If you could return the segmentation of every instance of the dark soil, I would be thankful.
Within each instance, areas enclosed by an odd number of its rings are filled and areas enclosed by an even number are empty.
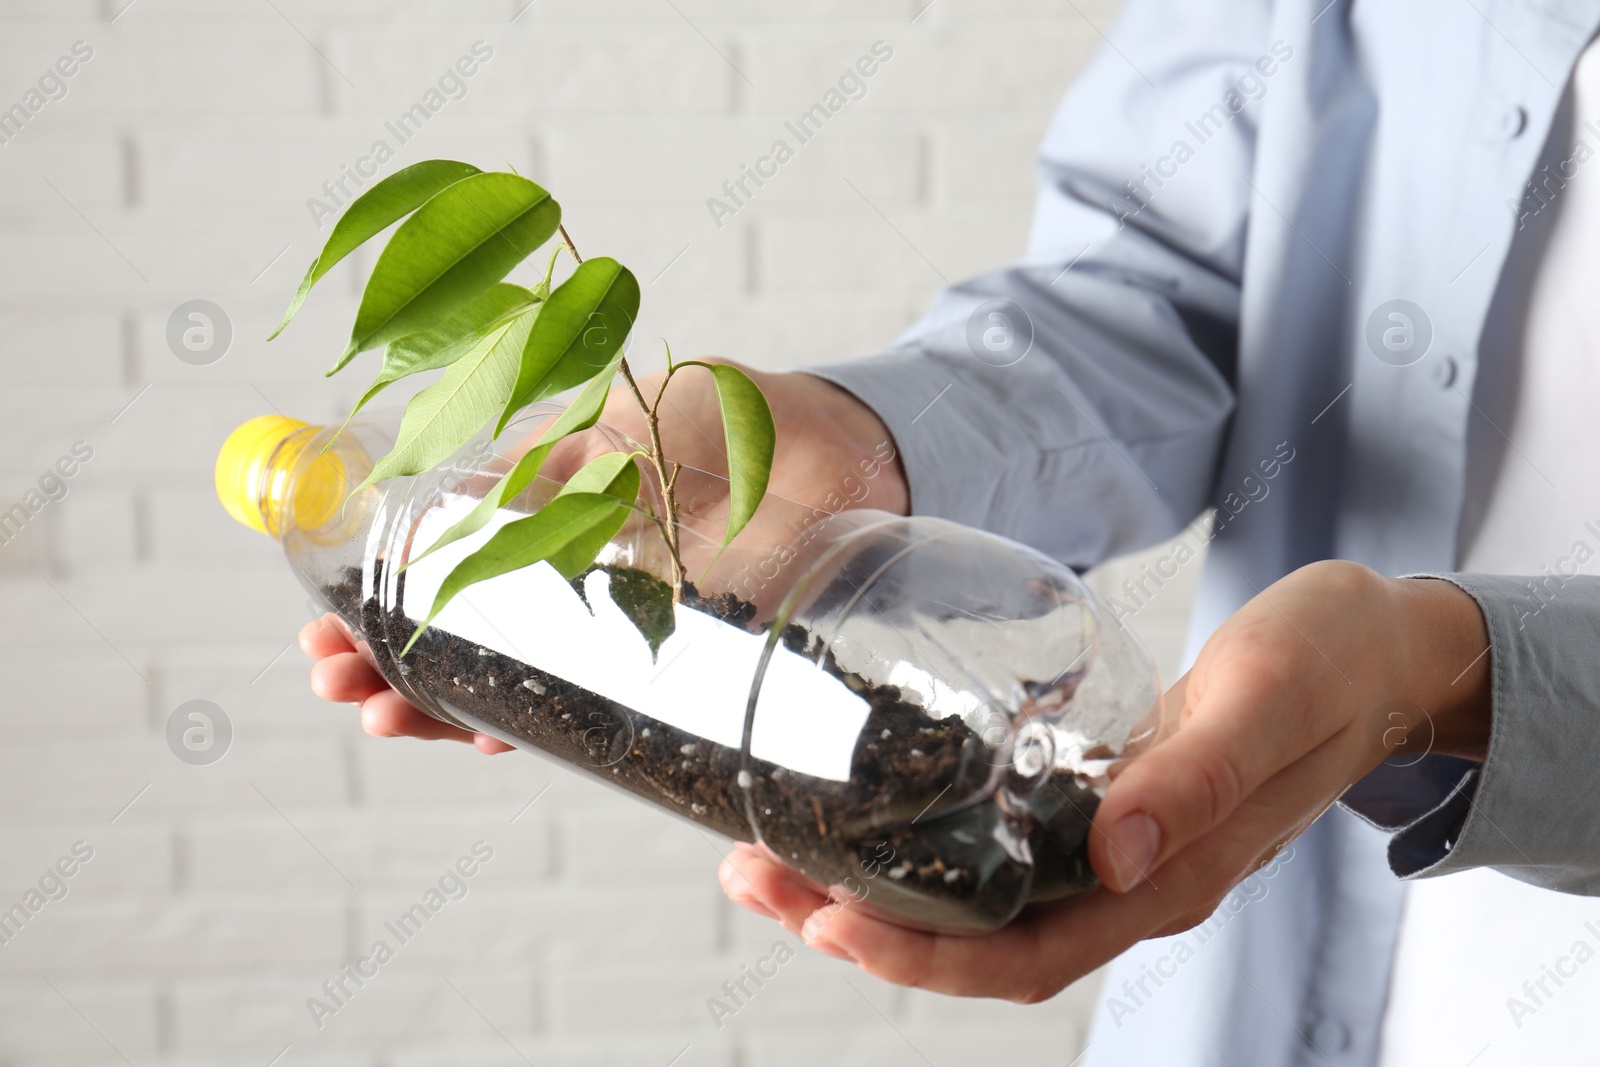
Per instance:
[[[921,924],[946,928],[990,929],[1008,918],[1033,868],[1027,901],[1042,902],[1083,893],[1096,884],[1087,860],[1086,837],[1099,798],[1070,774],[1055,774],[1021,803],[990,802],[944,813],[939,806],[946,782],[981,783],[987,776],[986,747],[959,717],[934,720],[892,686],[872,687],[827,659],[823,665],[871,704],[863,743],[856,748],[850,782],[826,781],[753,759],[747,789],[740,786],[741,753],[639,713],[491,649],[435,630],[424,633],[402,664],[395,659],[416,628],[401,610],[382,611],[376,598],[361,598],[361,573],[352,570],[340,586],[323,590],[330,604],[366,638],[387,681],[425,710],[472,729],[482,728],[561,760],[728,837],[751,842],[754,818],[768,847],[820,885],[845,887],[888,913]],[[728,594],[701,598],[689,587],[684,603],[756,633],[753,606]],[[634,585],[647,605],[657,600],[650,575],[621,570],[611,573],[618,600]],[[792,627],[783,640],[802,651],[810,635]]]

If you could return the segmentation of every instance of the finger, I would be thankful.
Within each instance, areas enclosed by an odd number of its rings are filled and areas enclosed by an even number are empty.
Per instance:
[[[367,734],[378,737],[410,737],[425,740],[454,740],[473,744],[477,735],[433,718],[410,704],[394,690],[385,688],[361,701],[361,726]]]
[[[867,907],[829,905],[802,925],[809,944],[854,960],[863,970],[887,981],[953,995],[999,997],[1025,1003],[1043,1001],[1145,938],[1182,932],[1208,919],[1229,891],[1276,851],[1276,845],[1297,833],[1337,797],[1350,756],[1331,741],[1274,776],[1245,800],[1225,823],[1174,855],[1156,883],[1147,881],[1125,894],[1103,892],[1026,914],[994,934],[972,937],[939,935],[908,930],[872,917]]]
[[[1091,862],[1104,883],[1115,892],[1127,892],[1159,870],[1175,854],[1228,818],[1245,799],[1272,776],[1325,740],[1316,734],[1316,716],[1298,700],[1287,697],[1292,689],[1271,671],[1254,668],[1226,669],[1212,664],[1209,690],[1200,696],[1189,690],[1186,675],[1168,694],[1182,709],[1176,731],[1126,764],[1112,782],[1096,813],[1090,844]]]
[[[1027,999],[1043,978],[1035,933],[1026,920],[982,936],[942,935],[913,930],[874,917],[864,903],[870,900],[870,882],[866,898],[830,902],[807,918],[801,933],[809,946],[855,963],[866,972],[891,983],[959,996],[981,996],[1020,1000]],[[1077,953],[1066,953],[1052,965],[1060,968]]]
[[[472,739],[475,746],[480,752],[489,755],[497,754],[515,750],[513,746],[488,734],[478,733],[473,735]]]
[[[321,659],[338,653],[354,651],[354,647],[343,630],[332,622],[334,616],[326,615],[307,623],[299,632],[298,637],[299,646],[305,654],[314,659]]]
[[[755,894],[755,884],[742,868],[749,862],[747,850],[737,845],[719,864],[718,879],[720,886],[732,902],[754,913],[777,921],[778,914],[766,906]]]
[[[1231,819],[1174,856],[1156,883],[1147,881],[1125,894],[1100,892],[1023,916],[998,932],[978,937],[945,936],[907,930],[872,917],[865,909],[846,907],[826,917],[825,924],[807,923],[808,942],[825,939],[867,972],[888,981],[953,995],[999,997],[1025,1003],[1043,1001],[1145,938],[1182,932],[1208,919],[1229,890],[1260,866],[1260,861],[1338,796],[1339,770],[1347,758],[1332,742],[1275,776],[1237,808]]]
[[[719,880],[732,900],[742,906],[760,905],[750,909],[776,919],[792,933],[800,934],[806,918],[827,902],[827,896],[793,870],[765,853],[749,846],[741,846],[728,856],[719,872]]]
[[[312,665],[310,676],[311,688],[315,694],[325,700],[338,703],[360,703],[375,693],[389,689],[388,684],[359,653],[348,651],[326,656]]]

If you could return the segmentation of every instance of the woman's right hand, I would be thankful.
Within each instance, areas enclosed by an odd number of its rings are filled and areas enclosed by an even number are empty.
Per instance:
[[[876,415],[851,394],[815,376],[799,373],[766,373],[743,368],[766,395],[777,430],[777,446],[769,487],[771,494],[830,511],[863,506],[903,514],[908,510],[908,488],[889,432]],[[430,717],[395,692],[361,654],[349,629],[333,614],[307,624],[299,633],[300,648],[314,660],[310,678],[312,691],[326,701],[359,704],[363,729],[371,736],[458,740],[491,754],[511,750],[504,742],[485,734],[474,734]],[[715,473],[727,471],[718,403],[709,372],[693,367],[677,371],[663,402],[660,423],[663,451],[676,462]],[[644,419],[630,390],[620,383],[613,387],[601,423],[642,443],[647,437]],[[577,469],[588,458],[613,449],[611,443],[592,431],[568,439],[552,453],[546,467],[554,477]],[[640,390],[653,401],[660,386],[660,374],[639,379]],[[695,511],[703,515],[716,512],[717,501],[694,501]]]

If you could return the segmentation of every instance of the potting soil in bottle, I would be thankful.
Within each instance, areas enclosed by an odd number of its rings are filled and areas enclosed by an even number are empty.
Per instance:
[[[856,511],[834,515],[769,496],[746,534],[698,568],[675,603],[655,527],[641,517],[625,526],[588,571],[569,582],[544,563],[478,584],[456,598],[402,657],[446,573],[500,527],[548,501],[559,486],[540,480],[480,531],[399,572],[481,497],[513,459],[497,443],[480,440],[434,472],[386,481],[345,499],[393,440],[394,419],[357,422],[340,433],[269,416],[242,425],[225,443],[216,466],[219,495],[233,517],[277,538],[304,585],[351,629],[365,657],[399,693],[434,718],[555,758],[729,838],[760,842],[815,882],[891,920],[927,929],[976,933],[1002,926],[1025,906],[1082,894],[1096,884],[1086,856],[1087,831],[1112,762],[1133,752],[1159,721],[1159,685],[1148,657],[1069,569],[1012,542],[937,520]],[[552,409],[536,409],[515,424],[524,434],[538,430]],[[686,525],[680,539],[718,542]]]

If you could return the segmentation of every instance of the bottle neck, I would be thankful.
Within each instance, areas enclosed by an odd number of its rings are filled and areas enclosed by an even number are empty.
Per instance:
[[[256,506],[262,516],[264,531],[280,541],[291,528],[314,529],[325,525],[336,518],[353,484],[348,477],[348,467],[337,445],[329,447],[329,427],[306,425],[278,441],[260,470],[256,485]]]

